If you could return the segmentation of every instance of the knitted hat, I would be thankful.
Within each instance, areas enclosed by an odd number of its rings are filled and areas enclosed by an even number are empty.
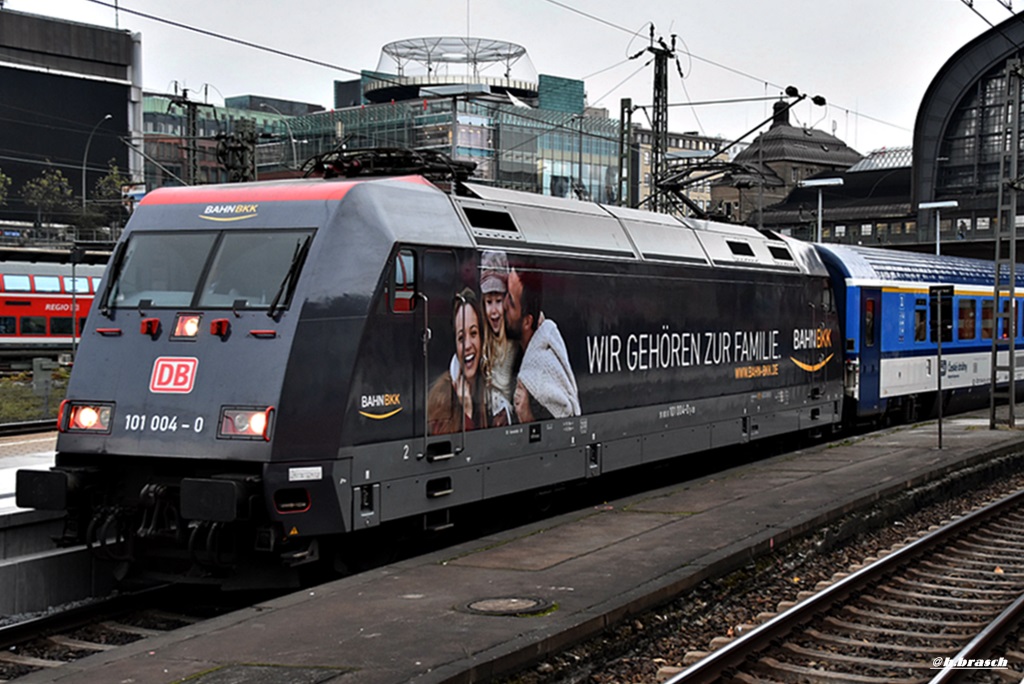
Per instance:
[[[508,262],[504,251],[489,251],[483,253],[481,261],[481,270],[480,289],[482,294],[495,293],[503,293],[507,292]]]

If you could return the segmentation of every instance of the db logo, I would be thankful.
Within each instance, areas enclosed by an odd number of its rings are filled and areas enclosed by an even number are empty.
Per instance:
[[[186,357],[158,357],[154,363],[149,386],[150,391],[154,393],[172,393],[185,394],[190,393],[193,389],[198,362],[198,358]]]

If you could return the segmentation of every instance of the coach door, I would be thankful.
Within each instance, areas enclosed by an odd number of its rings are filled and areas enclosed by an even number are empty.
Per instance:
[[[427,249],[422,252],[421,285],[417,294],[420,313],[417,318],[423,351],[419,356],[417,392],[417,405],[419,447],[417,452],[432,461],[450,458],[461,448],[463,435],[457,433],[431,436],[431,418],[429,414],[428,399],[432,385],[450,369],[455,349],[452,316],[453,299],[457,293],[457,275],[455,254],[451,251]]]
[[[880,407],[881,313],[881,292],[877,289],[864,289],[861,293],[859,399],[861,413],[878,411]]]

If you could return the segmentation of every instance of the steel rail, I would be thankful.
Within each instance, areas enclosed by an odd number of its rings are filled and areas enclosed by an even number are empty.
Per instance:
[[[864,567],[781,613],[732,642],[718,649],[680,673],[666,680],[663,684],[692,684],[717,682],[729,670],[738,666],[752,654],[763,650],[776,641],[865,586],[899,569],[907,560],[947,541],[952,537],[1010,508],[1021,505],[1024,500],[1024,489],[964,516],[950,524],[932,532],[871,564]]]
[[[52,431],[56,431],[57,427],[56,419],[52,418],[38,420],[24,421],[5,423],[0,423],[0,436],[19,435]]]

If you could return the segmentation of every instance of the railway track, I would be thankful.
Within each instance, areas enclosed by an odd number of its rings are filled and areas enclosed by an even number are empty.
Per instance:
[[[31,619],[0,626],[0,684],[13,681],[37,670],[58,668],[69,662],[195,623],[240,606],[226,601],[197,601],[194,596],[183,596],[177,587],[164,585],[116,595],[68,607]]]
[[[814,593],[727,644],[669,680],[668,684],[691,684],[699,682],[951,682],[982,669],[991,675],[991,681],[1020,681],[1022,676],[1005,657],[1007,649],[1018,649],[1005,643],[1006,636],[1017,628],[1024,615],[1024,490],[965,516],[858,569]]]
[[[43,419],[4,423],[0,423],[0,436],[23,435],[50,432],[57,430],[56,419],[52,418]]]

